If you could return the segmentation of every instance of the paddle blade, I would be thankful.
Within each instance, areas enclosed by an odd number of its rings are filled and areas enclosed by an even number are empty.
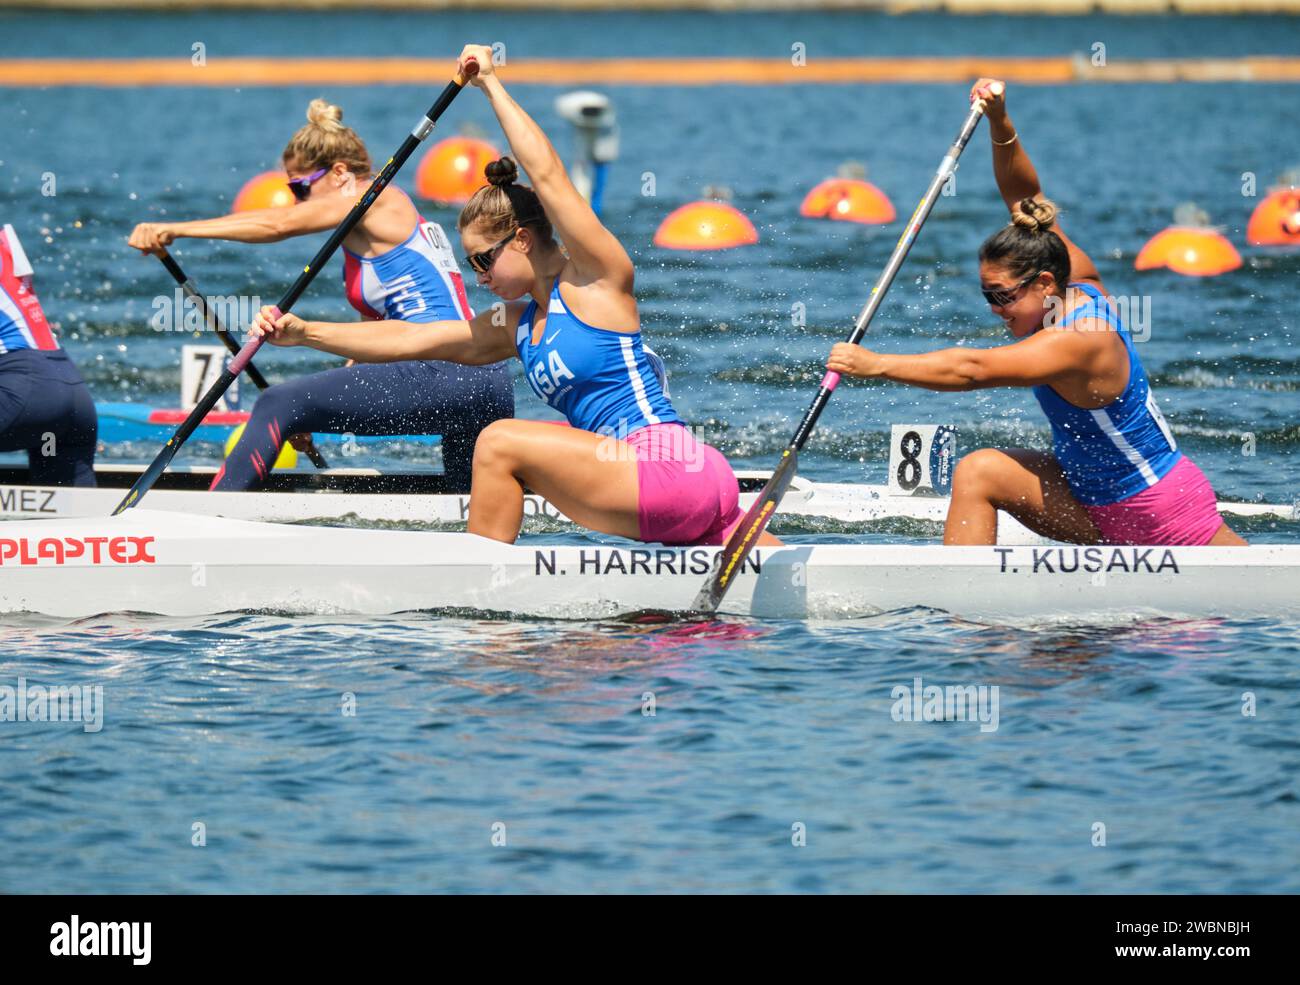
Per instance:
[[[174,436],[169,439],[149,466],[135,482],[111,515],[116,516],[135,506],[141,497],[154,485],[164,472],[174,457],[182,442]]]
[[[756,501],[736,528],[715,561],[715,565],[708,579],[693,603],[692,612],[711,613],[716,611],[734,576],[743,570],[744,561],[765,530],[796,473],[798,452],[793,446],[785,450],[781,460]]]

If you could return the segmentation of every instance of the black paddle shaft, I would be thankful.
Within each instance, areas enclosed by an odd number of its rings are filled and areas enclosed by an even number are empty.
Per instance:
[[[163,247],[157,255],[174,280],[180,285],[185,295],[196,304],[207,325],[233,355],[237,355],[240,347],[238,343],[222,324],[204,297],[167,249]],[[308,445],[303,451],[318,469],[330,468],[327,461],[308,436]],[[250,360],[245,370],[250,379],[259,390],[263,391],[269,388],[270,384]]]
[[[840,379],[839,373],[827,372],[815,397],[767,484],[717,556],[714,567],[694,600],[691,611],[704,614],[715,613],[736,574],[744,570],[744,562],[770,521],[795,474],[798,456]],[[972,108],[956,140],[947,153],[894,249],[865,306],[859,314],[847,341],[855,345],[863,337],[944,187],[955,172],[958,160],[973,134],[984,111],[983,102],[977,102]]]
[[[238,354],[240,346],[231,334],[227,331],[196,286],[164,246],[157,255],[169,273],[182,289],[184,294],[194,302],[209,329],[213,331],[233,355]],[[271,385],[256,367],[250,363],[245,371],[258,390],[266,390]]]
[[[276,306],[282,314],[288,312],[366,212],[418,146],[434,128],[435,123],[463,88],[468,79],[458,75],[443,91],[350,211],[298,277]],[[221,374],[128,492],[112,515],[117,515],[136,505],[141,497],[150,490],[166,469],[183,443],[187,440],[246,366],[262,344],[263,338],[251,338],[228,363]]]

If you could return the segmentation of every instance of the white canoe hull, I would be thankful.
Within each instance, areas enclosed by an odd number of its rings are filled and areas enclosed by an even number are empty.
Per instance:
[[[310,491],[212,493],[204,490],[156,488],[142,502],[146,509],[280,523],[351,518],[362,523],[451,524],[466,521],[470,496],[462,493]],[[863,523],[894,519],[913,519],[943,524],[949,504],[948,498],[929,495],[899,495],[880,485],[816,482],[797,476],[780,503],[779,514],[827,518],[846,523]],[[118,506],[129,483],[98,488],[60,488],[0,483],[0,519],[107,516]],[[1270,515],[1285,519],[1296,518],[1293,505],[1220,503],[1224,515]],[[999,518],[999,542],[1005,544],[1042,544],[1044,540],[1004,513]],[[525,515],[567,520],[559,510],[540,496],[525,496]],[[395,478],[358,470],[335,470],[323,474],[323,478],[340,477],[354,485],[366,481],[379,482]],[[117,467],[100,468],[101,483],[135,478],[135,471]],[[770,473],[740,472],[743,485],[759,489]],[[748,509],[758,492],[742,492],[741,506]],[[190,469],[184,472],[206,479],[213,469]]]
[[[349,519],[364,523],[453,524],[467,520],[470,496],[462,493],[306,491],[258,492],[209,492],[205,490],[156,488],[141,503],[147,509],[277,523]],[[949,499],[934,496],[893,494],[883,485],[817,483],[797,476],[782,500],[780,514],[823,517],[849,523],[906,518],[942,523],[946,516]],[[97,488],[60,488],[0,483],[0,519],[107,516],[118,506],[130,484]],[[541,496],[527,495],[525,501],[525,516],[542,516],[566,523],[568,518]],[[1040,538],[1004,514],[1004,542],[1040,542]],[[379,482],[390,477],[353,470],[332,470],[321,477],[341,477],[354,486],[361,480]],[[100,469],[100,483],[135,476],[134,470]],[[741,473],[746,485],[758,489],[771,473]],[[741,507],[747,509],[758,496],[757,490],[741,494]],[[186,474],[206,477],[215,469],[188,469]],[[412,484],[425,477],[413,476]]]
[[[401,492],[316,490],[292,487],[290,491],[213,493],[202,489],[154,488],[141,503],[148,509],[210,515],[265,522],[291,522],[352,517],[368,522],[459,522],[468,518],[469,494],[417,491],[436,475],[386,476],[374,471],[338,469],[310,475],[309,479],[344,481],[353,488],[366,482],[409,486]],[[817,483],[797,476],[782,500],[782,512],[854,521],[899,517],[942,521],[946,515],[947,497],[894,495],[884,485]],[[0,518],[9,519],[110,515],[138,474],[136,467],[98,467],[99,488],[42,487],[23,484],[0,483]],[[565,519],[555,507],[540,496],[526,496],[525,514]],[[171,476],[208,483],[215,469],[191,466]],[[759,489],[771,473],[740,472],[744,485]],[[745,508],[757,497],[757,491],[741,492]]]
[[[136,509],[116,518],[16,521],[0,526],[0,613],[32,612],[70,619],[120,611],[190,616],[236,611],[385,614],[413,610],[461,610],[564,619],[602,618],[646,610],[688,611],[717,548],[506,545],[465,534],[289,526]],[[1155,614],[1178,617],[1300,616],[1300,544],[1245,548],[1145,548],[876,546],[840,544],[759,549],[724,601],[723,613],[771,618],[844,618],[921,606],[986,620],[1130,618]]]

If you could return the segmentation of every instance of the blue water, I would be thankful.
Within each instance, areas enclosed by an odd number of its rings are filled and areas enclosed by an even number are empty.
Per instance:
[[[1297,892],[1298,625],[1278,618],[998,627],[914,609],[837,623],[727,621],[671,626],[488,622],[415,615],[377,619],[232,615],[193,620],[114,615],[68,624],[34,617],[0,623],[0,683],[102,684],[104,728],[0,723],[0,841],[40,881],[0,874],[0,892],[633,891]],[[770,467],[812,394],[823,353],[844,334],[899,233],[798,219],[802,193],[851,158],[908,214],[966,112],[960,85],[610,89],[622,122],[622,155],[606,192],[607,221],[636,258],[643,325],[669,364],[677,407],[741,467]],[[1300,157],[1294,137],[1294,85],[1104,85],[1013,88],[1011,110],[1070,234],[1093,254],[1111,293],[1152,297],[1151,339],[1139,347],[1178,439],[1228,498],[1291,503],[1300,430],[1300,360],[1295,355],[1300,255],[1245,247],[1242,172],[1254,172],[1262,189]],[[317,87],[277,89],[7,89],[0,100],[0,220],[16,224],[38,269],[37,289],[98,398],[173,404],[180,338],[149,329],[153,298],[172,289],[161,267],[124,249],[135,221],[221,213],[245,178],[272,165]],[[503,39],[517,55],[783,54],[796,39],[828,54],[1067,54],[1104,39],[1112,58],[1299,52],[1294,20],[889,18],[860,15],[617,15],[611,18],[497,15],[0,15],[0,56],[186,56],[194,39],[216,54],[455,54],[464,38]],[[890,352],[998,342],[1004,333],[977,293],[974,250],[1003,220],[982,132],[964,158],[954,198],[942,198],[872,330],[872,344]],[[801,472],[829,481],[883,481],[887,426],[913,420],[955,423],[963,445],[1047,445],[1047,430],[1028,392],[933,394],[890,385],[842,386],[810,442]],[[1131,270],[1137,250],[1188,199],[1204,207],[1244,254],[1242,270],[1206,281]],[[315,246],[302,241],[258,248],[183,240],[174,251],[205,293],[278,296]],[[748,250],[683,258],[649,245],[659,219],[712,184],[727,184],[763,239]],[[891,690],[923,683],[999,687],[1000,724],[894,722]],[[431,96],[417,87],[328,89],[379,157],[395,147]],[[346,318],[336,262],[299,304],[305,315]],[[333,364],[319,353],[271,351],[259,360],[273,380]],[[470,123],[497,136],[484,100],[470,91],[449,112],[442,133]],[[550,87],[515,92],[568,153]],[[1300,542],[1295,523],[1259,520],[1238,526],[1256,541]],[[898,539],[936,532],[913,527],[837,530],[836,537]],[[379,464],[420,465],[421,449],[396,447]],[[141,459],[154,448],[104,447],[102,459]],[[194,446],[185,461],[211,461],[217,448]],[[521,384],[520,414],[543,416]],[[808,327],[791,326],[793,304],[806,305]],[[786,523],[791,540],[827,533]],[[57,176],[56,196],[39,194],[46,171]],[[425,214],[450,225],[455,213],[428,206]],[[191,845],[195,823],[206,825],[207,846]],[[658,194],[640,194],[648,170]]]

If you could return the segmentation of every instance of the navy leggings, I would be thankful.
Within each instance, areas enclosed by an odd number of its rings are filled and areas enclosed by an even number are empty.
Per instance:
[[[96,486],[93,467],[97,435],[97,416],[92,396],[74,364],[63,350],[20,349],[0,355],[0,451],[27,450],[32,485]]]
[[[246,429],[210,488],[219,491],[241,491],[260,488],[286,439],[295,434],[316,432],[365,435],[441,434],[444,470],[450,481],[469,489],[475,440],[480,431],[495,420],[514,416],[513,380],[505,362],[484,366],[467,366],[437,361],[408,361],[395,363],[363,364],[330,370],[278,384],[259,394]]]

